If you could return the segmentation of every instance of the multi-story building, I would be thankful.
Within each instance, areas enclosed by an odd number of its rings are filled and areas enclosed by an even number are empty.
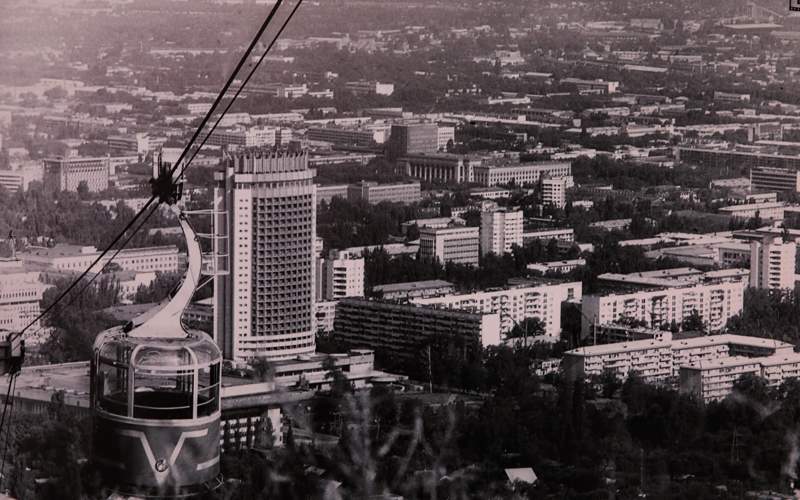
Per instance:
[[[450,262],[477,266],[479,262],[480,236],[478,227],[449,227],[445,228],[420,228],[420,241],[419,254],[421,258],[438,260],[443,264]]]
[[[680,367],[680,389],[682,393],[691,394],[707,403],[723,399],[733,392],[734,385],[738,379],[745,375],[752,375],[765,379],[769,387],[778,387],[786,380],[800,376],[800,353],[790,351],[774,354],[770,356],[753,358],[742,356],[734,356],[711,360],[701,361]]]
[[[392,125],[390,137],[387,150],[388,155],[392,158],[397,158],[411,154],[429,154],[436,153],[439,149],[439,128],[437,124],[433,123],[416,123],[412,124]]]
[[[441,124],[438,128],[437,141],[438,150],[442,151],[446,150],[448,146],[451,142],[455,142],[455,127],[451,126],[441,126]]]
[[[358,128],[330,127],[312,127],[307,130],[306,136],[309,141],[316,141],[329,142],[338,145],[368,147],[373,147],[384,142],[384,132],[378,129]]]
[[[390,83],[382,83],[374,81],[355,81],[345,83],[345,89],[356,95],[366,96],[369,95],[376,95],[389,96],[394,93],[394,84]]]
[[[362,297],[364,293],[364,258],[353,256],[345,252],[332,251],[327,258],[321,260],[318,286],[319,292],[317,296],[319,300],[336,300],[347,297]]]
[[[540,162],[509,164],[487,164],[474,166],[473,181],[484,186],[490,186],[510,184],[521,185],[539,183],[543,177],[571,177],[571,164],[567,162],[560,162],[547,161]],[[567,187],[572,187],[568,182]]]
[[[18,331],[25,327],[41,313],[40,304],[45,291],[50,287],[39,281],[39,273],[26,271],[16,265],[17,261],[4,261],[0,267],[0,313],[0,330]],[[39,324],[38,320],[32,327],[37,330]],[[8,269],[5,264],[12,264],[15,268]]]
[[[575,78],[564,78],[559,81],[562,85],[564,84],[577,87],[579,92],[595,92],[603,94],[609,94],[617,92],[620,83],[616,81],[605,81],[600,79],[592,80],[586,80]]]
[[[700,166],[739,168],[759,168],[763,167],[785,169],[792,171],[800,171],[800,156],[794,155],[770,154],[766,153],[708,148],[709,147],[696,147],[682,146],[677,148],[676,156],[679,161],[689,164]]]
[[[435,296],[445,295],[453,293],[454,287],[452,283],[441,280],[425,280],[421,281],[399,283],[395,283],[372,286],[372,292],[385,300],[407,300]]]
[[[610,371],[622,380],[634,372],[648,382],[677,382],[680,377],[682,387],[684,367],[727,360],[734,357],[753,360],[766,359],[771,356],[782,356],[793,353],[793,346],[785,342],[763,338],[728,334],[703,336],[677,340],[668,332],[661,332],[659,337],[646,339],[582,347],[568,351],[564,355],[562,366],[566,376],[570,379],[583,378],[601,374],[605,371]]]
[[[563,209],[566,205],[566,194],[567,188],[573,184],[572,177],[556,177],[546,176],[541,179],[540,186],[542,203],[547,206],[552,206]]]
[[[134,133],[136,134],[108,136],[107,143],[111,154],[116,155],[143,155],[153,150],[164,143],[166,141],[160,141],[156,138],[151,138],[145,133]]]
[[[342,184],[338,185],[317,186],[317,202],[320,203],[324,201],[329,204],[335,196],[344,199],[348,198],[348,184]]]
[[[67,158],[59,157],[52,159],[44,159],[44,166],[43,183],[45,189],[50,192],[67,191],[77,191],[81,183],[85,184],[89,192],[98,192],[108,189],[110,169],[108,158],[71,157]]]
[[[276,145],[277,137],[277,131],[274,127],[257,126],[253,127],[239,127],[227,129],[215,129],[208,139],[207,144],[215,146],[230,146],[242,148],[259,147],[267,147]]]
[[[720,213],[727,215],[735,219],[742,220],[752,219],[757,217],[763,220],[782,220],[784,217],[784,209],[787,203],[781,202],[766,202],[762,203],[748,203],[723,207],[719,209]]]
[[[495,211],[481,212],[480,239],[480,245],[481,255],[486,255],[492,253],[499,255],[511,252],[514,246],[522,247],[523,241],[523,212],[519,210],[500,209]]]
[[[329,301],[316,300],[315,305],[316,327],[318,332],[328,333],[333,331],[335,322],[335,314],[337,301],[333,300]]]
[[[659,328],[674,325],[680,327],[685,319],[696,311],[703,321],[709,331],[719,331],[723,329],[730,318],[742,311],[743,296],[746,283],[740,280],[734,281],[684,283],[671,287],[665,284],[662,288],[646,288],[633,291],[586,295],[582,299],[582,334],[585,338],[594,332],[594,326],[618,322],[624,318],[634,319],[645,323],[648,327]]]
[[[395,361],[417,363],[427,359],[423,354],[428,346],[443,339],[452,340],[463,344],[466,349],[473,350],[500,343],[499,315],[420,306],[413,304],[400,304],[384,301],[348,298],[339,301],[336,307],[334,334],[336,339],[351,348],[365,348],[374,350],[377,356]]]
[[[549,240],[554,239],[558,241],[570,242],[574,242],[574,230],[571,228],[558,228],[556,229],[537,229],[523,232],[523,242],[526,243],[535,240]]]
[[[18,165],[16,168],[8,170],[0,170],[0,185],[10,192],[27,191],[32,181],[43,181],[43,166],[41,161],[27,161]]]
[[[411,182],[380,184],[373,182],[362,181],[356,184],[349,185],[347,192],[349,201],[354,202],[363,201],[370,204],[376,204],[385,201],[409,204],[421,201],[421,186],[419,182]]]
[[[313,171],[307,167],[307,153],[294,154],[270,151],[251,151],[237,154],[228,160],[224,171],[215,173],[214,208],[218,212],[227,214],[216,225],[218,254],[227,254],[227,274],[215,277],[215,316],[214,335],[226,359],[249,359],[262,356],[272,359],[283,359],[314,352],[315,346],[314,305],[316,204]]]
[[[51,248],[39,247],[30,247],[18,255],[24,264],[44,270],[64,272],[84,272],[97,258],[101,253],[95,246],[81,246],[59,244]],[[157,271],[174,273],[179,271],[180,256],[178,248],[174,246],[156,246],[121,250],[113,261],[123,270],[141,272]],[[92,270],[98,273],[110,260],[111,255],[106,255]]]
[[[751,97],[750,94],[742,94],[725,92],[719,91],[715,91],[713,97],[714,101],[722,102],[735,103],[740,103],[749,102]]]
[[[755,167],[750,169],[750,185],[753,190],[766,190],[796,192],[800,192],[800,171],[793,169],[765,167]]]
[[[750,246],[750,286],[755,288],[778,289],[788,289],[793,290],[795,286],[795,261],[797,249],[797,244],[793,241],[784,242],[780,236],[766,236],[760,241],[751,241]]]
[[[559,340],[561,331],[561,303],[568,300],[580,300],[582,296],[582,286],[580,282],[567,282],[565,283],[550,283],[528,286],[520,286],[497,290],[424,298],[414,298],[411,302],[416,304],[478,312],[499,314],[501,332],[506,333],[512,330],[515,325],[529,318],[539,318],[544,325],[543,340],[554,342]]]
[[[456,184],[473,182],[473,171],[476,165],[480,165],[481,158],[445,153],[437,154],[416,154],[408,155],[399,159],[399,167],[406,175],[423,181]]]

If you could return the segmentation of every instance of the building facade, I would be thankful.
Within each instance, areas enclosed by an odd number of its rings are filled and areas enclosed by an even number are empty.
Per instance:
[[[449,227],[445,228],[421,228],[419,254],[421,258],[435,259],[444,264],[450,262],[477,266],[479,262],[480,240],[480,229],[476,227]]]
[[[800,172],[792,169],[765,167],[755,167],[750,169],[750,187],[755,190],[762,190],[800,192]]]
[[[66,272],[84,272],[97,258],[101,252],[94,246],[59,245],[51,248],[39,247],[31,247],[24,252],[18,254],[19,258],[27,265],[47,270]],[[125,271],[148,272],[164,272],[177,273],[180,269],[180,256],[178,248],[174,246],[159,246],[127,249],[122,249],[112,261]],[[111,255],[106,255],[93,269],[96,273],[110,261]]]
[[[536,184],[544,177],[571,177],[571,164],[567,162],[551,162],[539,162],[515,164],[488,164],[476,166],[473,173],[473,181],[484,186],[491,187],[491,186],[513,184],[517,185]]]
[[[731,317],[741,312],[746,284],[742,281],[704,283],[625,292],[583,296],[582,305],[582,336],[586,337],[594,333],[594,326],[618,322],[625,317],[643,322],[650,328],[668,327],[674,324],[680,327],[685,319],[696,310],[709,331],[721,331]]]
[[[480,245],[481,255],[486,255],[492,253],[499,255],[511,252],[514,246],[522,247],[523,241],[523,212],[520,210],[512,210],[502,209],[499,210],[481,213],[480,237]]]
[[[105,158],[90,158],[80,157],[60,158],[44,159],[44,166],[43,182],[45,190],[52,192],[65,191],[76,191],[83,182],[90,192],[99,192],[108,189],[110,172],[109,160]]]
[[[376,204],[384,201],[408,204],[419,202],[421,199],[421,186],[419,182],[409,182],[380,184],[373,182],[362,181],[356,184],[349,185],[347,189],[347,196],[349,201],[354,202],[363,201],[370,204]]]
[[[360,299],[342,299],[337,305],[334,331],[336,339],[342,342],[350,348],[362,348],[371,349],[387,358],[415,362],[419,363],[424,350],[429,343],[440,338],[451,339],[463,342],[468,349],[476,349],[500,343],[498,315],[435,308],[411,304],[399,304],[383,301]]]
[[[473,168],[481,163],[481,159],[468,156],[444,153],[437,154],[418,154],[408,155],[399,159],[399,167],[407,176],[426,181],[447,184],[456,184],[473,182]]]
[[[226,359],[250,359],[261,356],[271,359],[284,359],[315,351],[315,273],[316,199],[313,172],[307,167],[307,153],[294,154],[269,151],[239,153],[228,160],[224,171],[215,173],[214,208],[219,213],[224,213],[224,220],[217,223],[218,253],[228,254],[228,274],[216,277],[214,286],[215,306],[214,335]]]
[[[321,259],[317,285],[320,292],[317,296],[319,300],[336,300],[347,297],[362,297],[364,293],[364,258],[353,256],[345,252],[332,251],[327,258]]]
[[[564,208],[566,205],[566,194],[568,186],[572,185],[572,179],[565,177],[553,177],[547,176],[542,178],[540,186],[542,203],[547,206],[552,206],[558,208]]]
[[[439,128],[437,124],[433,123],[417,123],[411,124],[392,125],[390,137],[388,145],[388,153],[391,158],[396,158],[412,154],[429,154],[436,153],[439,149]]]
[[[795,286],[795,261],[797,249],[797,245],[794,241],[784,242],[781,237],[768,236],[759,241],[751,241],[750,246],[750,286],[755,288],[778,289],[786,289],[793,290]]]
[[[515,287],[506,289],[424,298],[412,298],[412,303],[423,305],[477,312],[499,314],[501,332],[507,333],[513,329],[514,325],[530,318],[539,318],[544,325],[543,340],[554,343],[560,339],[561,327],[561,303],[568,300],[580,300],[582,296],[582,286],[580,282],[569,282]]]

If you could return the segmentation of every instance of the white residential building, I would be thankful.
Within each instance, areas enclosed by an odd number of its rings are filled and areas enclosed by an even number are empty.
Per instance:
[[[790,350],[765,357],[754,357],[736,356],[698,362],[690,365],[680,367],[680,388],[681,392],[694,395],[706,403],[723,399],[733,392],[734,385],[738,379],[745,375],[757,376],[765,379],[769,387],[777,387],[787,379],[800,377],[800,353],[796,353]]]
[[[680,327],[684,319],[696,310],[709,331],[721,331],[731,317],[741,312],[743,304],[743,296],[746,283],[740,280],[705,283],[684,284],[672,287],[666,286],[657,288],[600,295],[585,295],[582,301],[582,337],[592,335],[594,326],[617,322],[624,318],[630,318],[644,322],[648,327],[657,328],[674,324]]]
[[[795,261],[797,246],[794,241],[783,242],[780,237],[768,236],[761,241],[751,241],[750,246],[750,286],[756,288],[779,289],[793,289],[795,285]]]
[[[634,372],[648,382],[676,382],[684,377],[683,367],[710,364],[734,358],[761,360],[774,356],[794,355],[792,344],[772,339],[728,334],[703,336],[685,339],[673,339],[669,332],[665,332],[658,338],[588,346],[567,351],[564,356],[562,365],[567,377],[571,379],[600,375],[605,371],[610,371],[623,380]]]
[[[437,141],[438,145],[438,149],[443,151],[446,150],[448,143],[451,141],[455,142],[455,127],[451,126],[439,126],[438,129]]]
[[[496,313],[500,315],[501,332],[506,333],[512,330],[515,325],[528,318],[539,318],[545,325],[543,340],[554,342],[559,341],[561,330],[561,303],[568,300],[580,300],[582,296],[582,284],[578,282],[569,282],[516,287],[499,290],[483,291],[465,294],[447,295],[439,297],[419,298],[412,299],[411,303],[486,313]]]
[[[364,257],[355,257],[345,252],[339,252],[333,251],[328,258],[322,260],[318,286],[321,292],[317,297],[321,300],[336,300],[347,297],[364,297]]]
[[[554,177],[546,176],[541,179],[541,195],[542,203],[547,206],[554,206],[558,208],[564,208],[566,205],[566,194],[567,188],[573,184],[572,177]]]
[[[521,247],[523,243],[523,212],[520,210],[513,210],[502,209],[494,211],[481,213],[480,237],[480,245],[481,255],[486,255],[492,253],[499,255],[511,252],[513,247],[517,246]]]

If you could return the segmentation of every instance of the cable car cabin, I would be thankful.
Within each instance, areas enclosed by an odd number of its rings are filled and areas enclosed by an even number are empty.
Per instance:
[[[121,326],[99,334],[95,343],[92,364],[92,401],[94,417],[94,457],[107,482],[121,493],[154,498],[191,496],[218,481],[219,469],[221,353],[213,340],[203,332],[195,331],[182,332],[184,336],[167,338],[130,336]]]

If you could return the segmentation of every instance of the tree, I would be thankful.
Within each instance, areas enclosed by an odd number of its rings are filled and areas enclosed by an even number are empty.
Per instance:
[[[77,192],[80,199],[85,200],[89,198],[89,189],[88,184],[86,181],[82,181],[78,184],[77,188]]]
[[[681,329],[685,331],[699,332],[704,333],[707,331],[707,327],[702,317],[696,309],[693,309],[691,313],[683,319]]]

